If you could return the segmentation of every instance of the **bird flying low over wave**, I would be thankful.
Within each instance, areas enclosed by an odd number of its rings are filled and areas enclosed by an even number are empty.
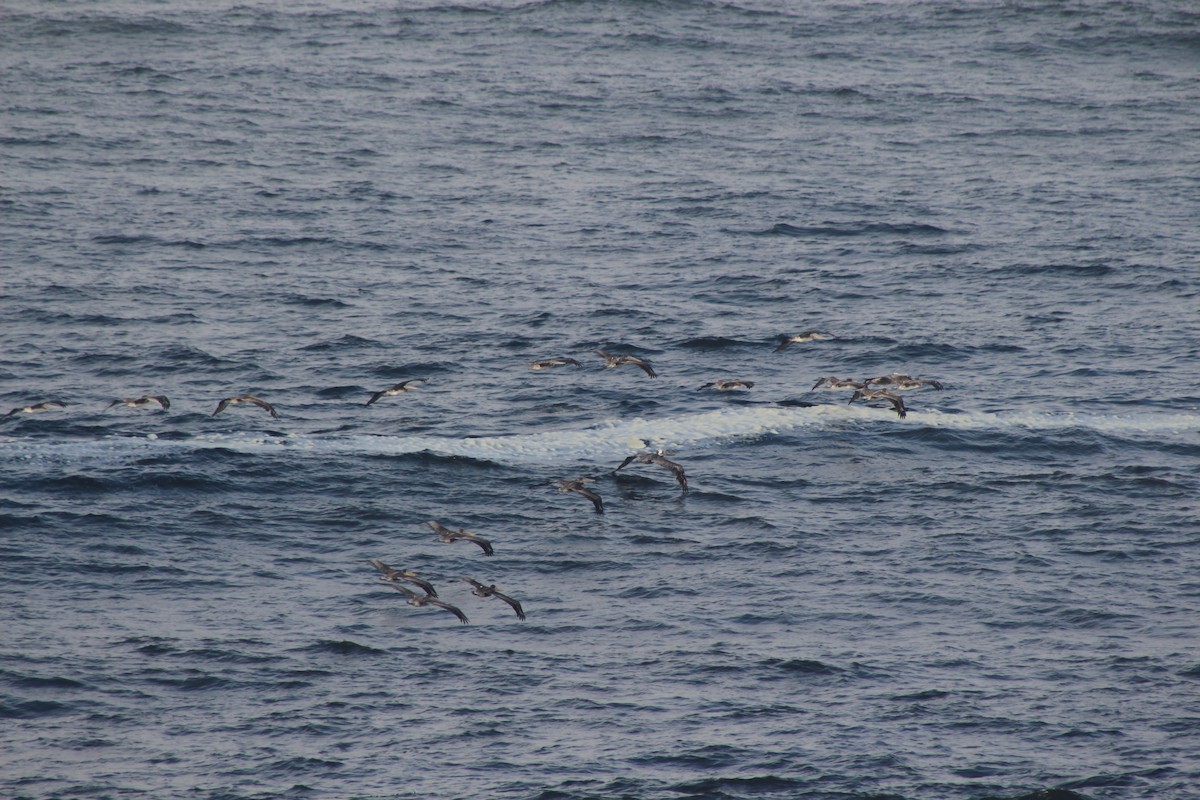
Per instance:
[[[161,409],[165,410],[170,408],[170,400],[165,396],[147,396],[136,398],[123,398],[112,401],[106,408],[111,408],[118,405],[134,408],[140,408],[155,403],[159,405]]]
[[[926,379],[903,376],[892,384],[892,388],[897,391],[912,391],[928,387],[937,390],[941,390],[944,388],[941,382],[931,379]]]
[[[798,334],[783,336],[779,344],[774,348],[774,352],[778,352],[787,348],[792,344],[797,343],[805,343],[820,340],[826,340],[836,338],[831,334],[819,331],[807,331]]]
[[[472,593],[473,595],[484,598],[489,597],[495,597],[505,602],[515,611],[516,615],[519,620],[525,620],[526,616],[520,602],[513,598],[498,591],[494,584],[489,585],[485,585],[469,577],[463,577],[462,580],[466,581],[474,587]]]
[[[429,597],[437,597],[438,595],[432,584],[420,578],[409,569],[397,570],[378,559],[371,559],[370,563],[376,567],[383,574],[380,580],[388,583],[407,582],[420,587]]]
[[[594,481],[594,479],[588,478],[578,478],[576,479],[554,479],[558,486],[556,491],[560,493],[568,493],[575,492],[586,498],[592,502],[596,513],[604,514],[603,502],[601,496],[594,491],[588,488],[586,484]]]
[[[468,618],[459,608],[429,595],[422,595],[396,582],[387,582],[390,586],[406,596],[408,604],[418,607],[433,606],[445,609],[455,615],[463,625],[468,623]]]
[[[927,386],[936,390],[942,390],[944,385],[935,380],[918,378],[894,372],[887,375],[882,375],[868,378],[863,382],[865,386],[888,386],[899,391],[906,391],[919,389]]]
[[[650,363],[638,357],[626,354],[614,355],[598,349],[593,351],[604,359],[606,368],[615,368],[622,365],[634,365],[640,367],[650,378],[656,378],[657,374],[650,364]]]
[[[465,529],[451,530],[436,520],[430,520],[425,523],[438,534],[439,540],[445,543],[452,543],[458,541],[469,541],[478,545],[488,557],[494,554],[494,548],[489,541]]]
[[[688,487],[687,480],[684,470],[680,465],[667,459],[668,451],[659,450],[655,452],[645,453],[636,453],[629,456],[613,471],[615,472],[634,462],[648,464],[656,464],[670,470],[674,475],[682,490],[687,491]]]
[[[417,378],[398,383],[389,388],[374,393],[366,403],[368,406],[373,404],[382,398],[395,396],[418,388],[414,384],[427,382],[427,379]]]
[[[898,395],[886,390],[875,390],[864,388],[856,390],[848,402],[852,403],[856,400],[861,400],[869,403],[875,401],[889,402],[900,418],[906,417],[907,410],[902,398]]]
[[[578,367],[582,366],[578,360],[567,357],[554,357],[531,362],[529,369],[534,371],[538,371],[566,365],[572,365]]]
[[[812,387],[812,391],[822,388],[833,390],[848,389],[861,389],[865,387],[864,382],[839,378],[835,376],[827,376],[819,379]]]
[[[727,391],[739,389],[750,389],[754,386],[754,382],[736,379],[719,379],[708,383],[699,387],[700,390],[711,388],[716,391]]]
[[[212,415],[213,417],[225,410],[228,406],[233,405],[248,403],[255,405],[267,411],[274,418],[278,418],[279,415],[275,408],[268,402],[256,396],[248,394],[242,394],[223,399],[219,403]]]
[[[58,401],[45,401],[14,408],[4,415],[6,417],[21,413],[31,414],[63,409],[66,407],[66,404]]]

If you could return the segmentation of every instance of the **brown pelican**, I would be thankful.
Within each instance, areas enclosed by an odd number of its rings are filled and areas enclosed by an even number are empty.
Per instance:
[[[212,415],[215,416],[225,410],[228,406],[237,404],[250,403],[255,405],[269,412],[273,418],[278,418],[279,415],[274,407],[266,401],[253,395],[247,394],[243,394],[227,398],[221,400]]]
[[[856,400],[861,400],[865,402],[880,401],[890,403],[900,418],[905,418],[907,411],[903,399],[898,395],[886,390],[875,390],[864,388],[855,391],[848,403],[852,403]]]
[[[866,386],[863,382],[839,378],[835,376],[827,376],[818,379],[812,388],[812,392],[822,387],[833,390],[850,389],[861,389]]]
[[[37,403],[15,408],[11,410],[4,415],[5,417],[20,413],[34,414],[54,410],[64,409],[66,404],[58,401],[44,401]]]
[[[727,391],[739,389],[749,389],[754,386],[754,382],[736,379],[719,379],[702,385],[699,389],[713,388],[716,391]]]
[[[669,460],[665,456],[672,453],[662,450],[649,453],[636,453],[629,456],[613,471],[615,472],[634,462],[648,464],[656,464],[670,470],[674,475],[681,488],[686,491],[688,487],[686,476],[682,467],[678,464]]]
[[[371,559],[370,563],[376,567],[383,574],[382,581],[391,583],[398,582],[407,582],[419,586],[429,597],[438,597],[437,593],[431,583],[420,578],[410,570],[397,570],[378,559]]]
[[[777,352],[785,349],[794,343],[805,343],[820,340],[826,340],[834,338],[832,334],[819,331],[807,331],[799,334],[784,336],[773,352]]]
[[[580,362],[572,358],[566,357],[553,357],[551,358],[533,361],[530,365],[529,369],[535,371],[553,368],[559,366],[572,365],[578,367],[582,366]]]
[[[494,549],[489,541],[471,532],[464,529],[452,530],[446,527],[436,520],[430,520],[425,523],[438,534],[439,540],[445,543],[451,543],[462,540],[473,542],[479,546],[487,556],[493,555]]]
[[[893,388],[897,391],[912,391],[927,387],[937,390],[941,390],[944,388],[941,382],[931,379],[903,377],[895,381]]]
[[[652,367],[649,362],[637,357],[625,354],[617,355],[613,355],[598,349],[593,351],[604,359],[606,368],[614,368],[623,365],[630,364],[638,366],[651,378],[656,378],[657,374]]]
[[[520,602],[513,598],[498,591],[495,585],[485,585],[469,577],[463,577],[462,580],[466,581],[474,587],[472,593],[473,595],[484,598],[489,597],[495,597],[505,602],[515,611],[516,615],[519,620],[525,620],[526,618]]]
[[[389,582],[390,586],[405,595],[409,604],[417,607],[434,606],[446,609],[455,615],[462,624],[468,624],[468,619],[460,609],[431,596],[419,594],[398,583]]]
[[[384,397],[392,397],[418,388],[412,384],[428,382],[426,379],[418,378],[398,383],[389,388],[374,393],[366,403],[369,406]]]
[[[604,513],[602,498],[595,492],[585,485],[594,481],[594,479],[588,478],[580,478],[572,480],[564,479],[554,479],[558,485],[557,492],[562,493],[566,493],[575,492],[588,499],[593,503],[596,513]]]
[[[164,410],[169,409],[170,405],[169,399],[165,396],[144,396],[137,398],[122,398],[111,402],[106,408],[111,408],[118,405],[134,408],[139,408],[150,405],[152,403],[156,403]]]

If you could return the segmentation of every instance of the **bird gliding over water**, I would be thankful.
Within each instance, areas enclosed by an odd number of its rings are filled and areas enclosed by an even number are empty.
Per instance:
[[[278,418],[279,415],[274,407],[268,402],[256,396],[248,394],[243,394],[226,398],[221,400],[218,405],[212,416],[216,416],[226,409],[228,406],[247,403],[255,405],[267,411],[274,418]]]

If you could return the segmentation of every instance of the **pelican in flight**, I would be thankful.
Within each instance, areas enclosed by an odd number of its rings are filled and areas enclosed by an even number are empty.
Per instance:
[[[484,598],[489,597],[495,597],[505,602],[515,611],[516,615],[519,620],[525,620],[526,617],[520,602],[509,596],[498,591],[494,584],[489,585],[485,585],[469,577],[463,577],[462,580],[466,581],[474,587],[472,593],[473,595]]]
[[[750,381],[735,379],[720,379],[707,383],[699,387],[700,390],[711,388],[715,391],[728,391],[740,389],[750,389],[754,386],[754,382]]]
[[[560,493],[568,493],[575,492],[586,498],[592,502],[596,513],[604,514],[603,502],[601,496],[586,486],[595,480],[591,478],[578,478],[576,479],[554,479],[558,486],[556,491]]]
[[[370,563],[376,567],[383,574],[380,580],[388,583],[405,582],[418,586],[430,597],[437,597],[438,595],[432,584],[420,578],[409,569],[397,570],[378,559],[371,559]]]
[[[610,354],[602,350],[597,349],[593,351],[604,359],[606,368],[615,368],[622,365],[634,365],[640,367],[650,378],[656,378],[657,374],[652,367],[649,362],[635,356],[626,354],[616,355]]]
[[[57,401],[44,401],[37,403],[15,408],[11,410],[4,415],[6,417],[21,413],[32,414],[45,412],[53,410],[59,410],[65,408],[67,404]]]
[[[656,452],[636,453],[629,456],[613,471],[615,472],[634,462],[646,464],[656,464],[669,470],[673,473],[682,490],[686,491],[688,487],[687,480],[684,470],[679,464],[669,460],[664,456],[672,453],[662,450]]]
[[[278,418],[279,415],[275,408],[268,402],[256,396],[248,394],[242,394],[223,399],[219,403],[212,416],[218,415],[229,406],[238,404],[249,403],[257,406],[267,411],[274,418]]]
[[[927,387],[937,390],[941,390],[944,388],[942,383],[933,379],[913,378],[905,378],[907,379],[897,380],[893,387],[897,391],[912,391]]]
[[[366,403],[368,406],[373,404],[382,398],[396,396],[417,388],[414,384],[427,382],[427,380],[422,378],[418,378],[398,383],[389,388],[374,393]]]
[[[880,401],[889,403],[896,412],[900,418],[906,417],[907,410],[903,401],[902,397],[886,390],[875,390],[864,388],[855,391],[848,403],[851,403],[858,399],[866,402]]]
[[[817,380],[813,386],[811,391],[815,391],[819,388],[823,388],[831,390],[852,389],[858,390],[865,387],[865,382],[839,378],[835,376],[826,376]]]
[[[418,607],[435,606],[451,612],[464,624],[468,624],[468,618],[459,608],[429,595],[418,594],[407,587],[395,582],[389,582],[390,586],[406,596],[408,604]]]
[[[916,390],[927,386],[937,390],[943,389],[943,384],[935,380],[918,378],[900,373],[893,372],[886,375],[881,375],[868,378],[863,382],[867,386],[887,386],[899,391]]]
[[[582,366],[578,360],[567,357],[553,357],[545,359],[533,361],[529,366],[530,370],[537,371],[568,365],[572,365],[578,367]]]
[[[149,405],[155,403],[163,410],[169,409],[171,404],[168,397],[159,395],[161,396],[144,396],[137,398],[123,398],[112,401],[105,409],[119,405],[132,408],[141,408]]]
[[[805,343],[820,340],[826,340],[836,338],[831,334],[815,330],[813,331],[808,331],[793,335],[788,335],[784,336],[778,345],[774,348],[774,352],[778,352],[787,348],[794,343]]]
[[[430,520],[425,523],[438,534],[439,540],[445,543],[452,543],[460,540],[473,542],[479,546],[487,556],[492,556],[495,550],[489,541],[465,529],[451,530],[436,520]]]

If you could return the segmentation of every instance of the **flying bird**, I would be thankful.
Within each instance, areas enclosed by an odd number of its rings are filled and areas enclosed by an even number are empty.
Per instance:
[[[836,338],[831,334],[819,331],[807,331],[799,334],[784,336],[778,345],[774,348],[774,352],[778,352],[787,348],[792,344],[797,343],[805,343],[820,340],[826,340]]]
[[[613,471],[615,472],[634,462],[646,464],[656,464],[669,470],[673,473],[682,490],[687,491],[688,487],[687,480],[684,470],[680,465],[666,458],[668,451],[660,450],[654,452],[631,454]]]
[[[520,602],[509,596],[498,591],[494,584],[489,585],[485,585],[469,577],[463,577],[462,580],[466,581],[474,587],[472,593],[473,595],[484,598],[489,597],[495,597],[505,602],[515,611],[516,615],[519,620],[525,620],[526,617]]]
[[[6,413],[5,417],[20,413],[25,413],[29,414],[46,412],[53,410],[59,410],[65,408],[67,404],[57,401],[44,401],[33,404],[15,408]]]
[[[856,390],[848,402],[852,403],[856,400],[861,400],[868,403],[882,401],[890,404],[897,413],[900,418],[906,417],[907,410],[903,401],[902,397],[886,390],[875,390],[865,388]]]
[[[594,491],[587,487],[587,483],[595,482],[592,478],[578,478],[576,479],[554,479],[558,486],[556,491],[560,493],[568,493],[575,492],[588,499],[593,503],[596,513],[604,514],[603,502],[601,496]]]
[[[567,357],[553,357],[551,358],[533,361],[530,365],[530,370],[538,371],[566,365],[572,365],[578,367],[582,366],[578,360]]]
[[[610,354],[604,351],[598,349],[593,351],[604,359],[606,368],[615,368],[622,365],[634,365],[640,367],[650,378],[656,378],[657,374],[652,367],[649,362],[635,356],[626,354],[616,355]]]
[[[418,594],[407,587],[395,582],[388,582],[390,586],[406,596],[408,604],[418,607],[435,606],[451,612],[464,624],[468,624],[468,618],[459,608],[429,595]]]
[[[122,405],[126,407],[139,408],[155,403],[163,410],[169,409],[171,404],[168,397],[159,395],[161,396],[144,396],[137,398],[123,398],[112,401],[105,409],[114,407],[112,406]]]
[[[439,540],[445,543],[452,543],[460,540],[473,542],[479,546],[487,556],[492,556],[495,550],[489,541],[465,529],[451,530],[436,520],[430,520],[425,523],[438,534]]]
[[[835,376],[826,376],[817,380],[813,386],[811,391],[815,391],[819,388],[823,388],[832,390],[851,389],[859,390],[865,387],[865,382],[839,378]]]
[[[430,597],[437,597],[438,595],[432,584],[420,578],[409,569],[397,570],[378,559],[371,559],[370,563],[376,567],[383,575],[380,580],[390,583],[405,582],[418,586]]]
[[[754,386],[754,382],[737,379],[718,379],[707,383],[698,388],[701,390],[711,388],[716,391],[727,391],[739,389],[750,389]]]
[[[244,394],[222,399],[211,416],[215,416],[225,410],[228,406],[233,405],[248,403],[255,405],[267,411],[274,418],[278,418],[279,415],[274,407],[268,402],[256,396],[248,394]]]
[[[892,387],[897,391],[912,391],[927,387],[937,390],[941,390],[944,388],[941,382],[931,379],[905,377],[896,381]]]
[[[366,403],[368,406],[373,404],[382,398],[396,396],[417,388],[414,384],[425,383],[428,379],[418,378],[398,383],[389,388],[374,393]]]

